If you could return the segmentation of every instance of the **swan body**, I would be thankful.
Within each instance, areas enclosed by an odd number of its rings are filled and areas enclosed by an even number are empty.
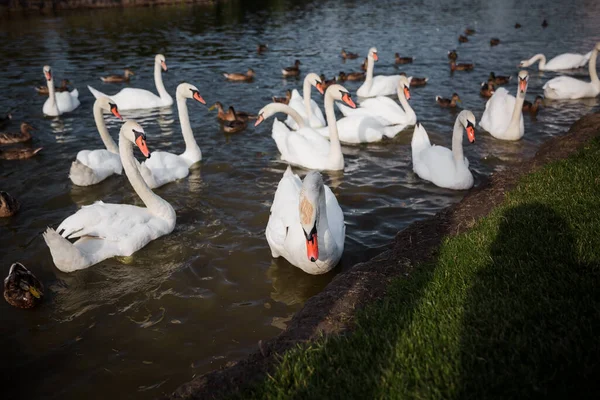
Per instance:
[[[328,186],[324,185],[320,172],[310,171],[301,182],[299,176],[292,173],[289,165],[278,185],[270,211],[270,215],[265,234],[273,257],[283,257],[293,265],[310,274],[316,275],[326,273],[336,266],[342,256],[344,248],[345,232],[344,216],[336,198]]]
[[[314,73],[310,73],[305,78],[303,84],[303,95],[302,97],[295,88],[293,91],[288,105],[298,112],[307,122],[309,127],[318,128],[326,126],[325,119],[317,103],[311,99],[311,87],[315,86],[320,93],[323,94],[323,83],[318,75]],[[285,122],[288,126],[294,130],[298,129],[298,125],[292,117],[288,116]]]
[[[44,74],[47,82],[49,97],[44,103],[43,110],[44,115],[49,116],[58,116],[76,109],[80,104],[78,97],[78,90],[76,89],[70,92],[66,91],[62,92],[56,92],[53,80],[51,67],[47,65],[43,67]]]
[[[124,204],[107,204],[99,201],[89,206],[84,206],[77,212],[63,221],[56,230],[49,228],[43,234],[44,239],[49,248],[56,267],[63,272],[71,272],[87,268],[104,260],[116,256],[130,256],[154,239],[172,232],[175,226],[176,214],[170,204],[152,192],[142,179],[133,152],[134,142],[146,157],[150,156],[146,143],[146,138],[142,127],[134,121],[126,121],[121,128],[119,138],[119,152],[125,172],[132,186],[146,207],[140,207]],[[78,239],[72,244],[68,239]]]
[[[590,57],[588,66],[590,78],[590,82],[583,81],[573,78],[564,76],[560,76],[549,81],[543,86],[544,92],[544,97],[551,99],[571,99],[592,98],[600,95],[600,81],[597,74],[596,67],[596,61],[600,47],[600,41],[595,46]]]
[[[467,131],[467,135],[470,142],[475,141],[474,129],[476,121],[472,112],[464,109],[457,118],[454,127],[452,143],[452,150],[441,146],[431,145],[428,135],[423,126],[419,122],[415,127],[411,144],[412,151],[413,171],[421,178],[431,182],[437,186],[457,190],[465,190],[471,188],[474,182],[473,176],[469,169],[468,159],[464,157],[462,144],[463,128]]]
[[[114,102],[119,105],[119,110],[147,109],[170,106],[173,104],[173,100],[166,90],[162,79],[161,68],[166,72],[167,68],[165,58],[162,54],[155,55],[154,74],[154,78],[158,96],[148,90],[135,88],[125,88],[114,95],[110,96],[99,91],[90,86],[88,88],[95,98],[104,97],[108,97]]]
[[[536,54],[528,60],[522,60],[519,65],[520,68],[525,68],[530,66],[539,61],[538,67],[540,71],[555,71],[582,68],[589,62],[592,53],[591,51],[586,54],[568,53],[560,54],[546,62],[546,57],[542,54]]]
[[[522,138],[524,134],[524,122],[522,114],[522,109],[525,98],[529,77],[527,72],[523,70],[519,72],[517,98],[509,94],[507,90],[503,88],[498,88],[487,102],[486,107],[480,122],[480,126],[491,134],[495,138],[503,140],[518,140]]]
[[[359,88],[357,91],[357,95],[364,98],[389,95],[394,94],[398,86],[398,82],[400,78],[400,75],[386,76],[379,76],[373,77],[374,61],[378,61],[377,49],[373,47],[369,51],[367,59],[367,73],[365,81]]]

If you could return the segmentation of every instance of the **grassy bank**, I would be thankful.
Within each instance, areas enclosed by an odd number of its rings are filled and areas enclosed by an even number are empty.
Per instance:
[[[503,204],[466,233],[444,240],[435,262],[414,267],[408,277],[393,282],[385,299],[359,313],[354,332],[346,336],[323,339],[309,345],[300,346],[285,354],[271,376],[258,385],[241,394],[242,398],[426,398],[571,398],[597,398],[600,394],[600,177],[600,140],[594,140],[581,152],[569,159],[553,163],[522,179]]]

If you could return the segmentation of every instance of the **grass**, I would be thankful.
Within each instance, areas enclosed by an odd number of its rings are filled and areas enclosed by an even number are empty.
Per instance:
[[[262,382],[239,394],[241,398],[362,399],[404,398],[415,399],[600,398],[600,140],[594,140],[575,156],[548,165],[535,173],[525,176],[500,206],[466,233],[445,239],[434,262],[415,267],[408,278],[399,278],[392,283],[385,299],[362,310],[357,317],[355,330],[349,335],[321,339],[311,344],[298,346],[284,354],[274,372]]]

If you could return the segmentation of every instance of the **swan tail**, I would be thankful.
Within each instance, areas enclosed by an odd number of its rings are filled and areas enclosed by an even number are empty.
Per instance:
[[[50,250],[54,263],[58,269],[64,272],[71,272],[77,270],[86,268],[91,265],[82,252],[72,243],[60,235],[53,228],[49,228],[43,233],[43,237]]]
[[[101,92],[88,85],[89,86],[87,86],[89,90],[97,100],[99,98],[102,97],[110,97]]]
[[[292,177],[294,176],[291,165],[288,165],[285,172],[284,173],[283,177]]]
[[[73,184],[80,186],[90,186],[98,183],[103,180],[95,173],[95,171],[77,160],[72,163],[71,168],[69,173],[69,177]]]
[[[393,138],[405,128],[405,125],[393,125],[391,126],[387,126],[383,128],[383,133],[386,137],[391,139]]]
[[[78,99],[79,94],[78,89],[73,89],[70,93],[70,94],[73,98]]]
[[[431,147],[431,144],[427,133],[421,123],[417,122],[415,126],[411,143],[412,152],[413,156],[413,163],[416,155],[425,149]]]

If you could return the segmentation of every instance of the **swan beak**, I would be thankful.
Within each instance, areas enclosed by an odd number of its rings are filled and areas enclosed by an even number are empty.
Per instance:
[[[168,70],[167,66],[165,61],[161,61],[161,66],[164,72],[167,72]]]
[[[112,105],[114,106],[111,106],[111,111],[114,116],[121,120],[123,120],[122,116],[120,114],[116,105]]]
[[[254,125],[255,127],[262,123],[264,120],[264,118],[262,114],[260,115],[259,115]]]
[[[45,76],[47,80],[47,81],[51,81],[52,79],[52,75],[50,71],[45,71],[44,74],[45,72]]]
[[[150,158],[150,152],[147,146],[145,138],[142,134],[140,136],[136,138],[135,142],[138,147],[142,153],[146,158]]]
[[[318,238],[316,233],[314,234],[313,234],[310,240],[306,240],[307,255],[308,259],[312,262],[316,262],[319,256],[318,243]]]
[[[349,94],[350,93],[344,93],[342,97],[342,101],[352,108],[356,108],[356,105],[351,98]]]
[[[475,141],[475,131],[473,126],[471,125],[470,125],[466,127],[467,136],[470,143],[474,143]]]
[[[324,95],[323,82],[317,82],[316,87],[320,94],[323,95]]]
[[[519,88],[521,92],[521,93],[525,93],[525,92],[527,88],[527,80],[525,79],[521,79],[519,83]]]
[[[404,89],[404,94],[406,99],[409,100],[410,100],[411,97],[409,88],[405,86]]]
[[[198,92],[194,92],[193,97],[194,99],[203,104],[206,104],[205,100],[202,98]]]
[[[373,59],[374,61],[378,61],[379,60],[378,55],[377,53],[373,53]]]
[[[31,286],[29,287],[29,291],[35,298],[40,299],[41,297],[41,293],[35,288]]]

